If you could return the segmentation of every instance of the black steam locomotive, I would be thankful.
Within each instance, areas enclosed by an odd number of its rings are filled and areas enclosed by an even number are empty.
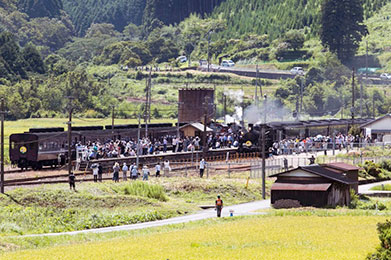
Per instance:
[[[243,135],[239,143],[239,147],[238,151],[243,153],[250,152],[260,152],[261,150],[262,141],[261,132],[261,126],[259,125],[255,125],[249,124],[249,128],[248,132]],[[265,128],[265,151],[268,151],[270,147],[272,147],[273,143],[273,139],[274,141],[276,133],[273,129],[266,125]]]
[[[62,128],[32,128],[28,132],[10,135],[10,145],[9,150],[10,160],[12,164],[22,169],[40,169],[44,166],[50,166],[54,167],[64,165],[68,156],[68,133]],[[108,140],[137,138],[138,128],[138,124],[132,124],[128,125],[114,125],[113,130],[111,125],[105,127],[101,126],[72,127],[72,143],[86,143],[89,141],[101,141],[103,142]],[[167,135],[175,135],[177,128],[171,123],[162,123],[158,124],[148,124],[148,136],[152,139]],[[72,158],[76,159],[76,151],[72,146]],[[145,127],[144,123],[141,127],[141,131],[145,131]]]

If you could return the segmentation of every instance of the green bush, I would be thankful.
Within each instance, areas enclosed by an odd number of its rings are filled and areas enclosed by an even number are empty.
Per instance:
[[[376,178],[380,175],[381,171],[380,165],[374,162],[370,161],[365,161],[363,167],[366,173],[367,174]]]
[[[372,254],[369,254],[367,257],[368,260],[387,260],[391,259],[391,222],[390,220],[386,220],[386,222],[382,223],[378,223],[377,228],[377,230],[379,234],[379,238],[381,242],[379,247],[378,247],[376,252]]]
[[[132,195],[150,198],[156,199],[160,201],[167,201],[168,199],[166,195],[162,186],[158,185],[152,185],[145,182],[139,181],[137,181],[127,185],[123,188],[126,195]]]

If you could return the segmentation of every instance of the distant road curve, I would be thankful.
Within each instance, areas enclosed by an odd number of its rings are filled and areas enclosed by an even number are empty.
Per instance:
[[[209,70],[213,72],[232,73],[237,75],[255,78],[256,76],[256,71],[255,69],[236,67],[224,67],[213,64],[211,64]],[[286,79],[295,78],[296,75],[287,70],[258,70],[258,78],[273,79]],[[385,80],[381,79],[379,75],[371,75],[367,79],[363,78],[366,84],[387,85],[391,85],[391,80]],[[208,70],[207,65],[198,66],[198,70],[206,72]]]
[[[231,73],[242,76],[251,77],[255,78],[257,73],[255,69],[244,68],[236,67],[223,67],[212,64],[211,64],[209,68],[210,72],[214,72]],[[292,74],[290,71],[278,70],[258,70],[258,78],[273,79],[286,79],[293,78],[297,75]],[[203,65],[198,67],[198,70],[203,71],[207,71],[208,69],[207,65]]]

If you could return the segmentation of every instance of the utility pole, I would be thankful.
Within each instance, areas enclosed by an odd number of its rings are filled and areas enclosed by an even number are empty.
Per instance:
[[[207,96],[205,97],[204,108],[204,123],[203,140],[203,158],[205,159],[207,155],[208,150],[207,141],[207,129],[209,104],[209,97]]]
[[[1,112],[0,110],[1,118],[1,159],[0,157],[1,162],[0,166],[1,180],[0,192],[3,193],[4,193],[4,120],[6,112],[5,109],[5,102],[3,97],[1,100]]]
[[[141,112],[139,112],[138,119],[138,128],[137,137],[137,141],[136,150],[137,148],[136,155],[136,167],[138,170],[139,166],[139,155],[140,147],[139,143],[140,144],[141,126]]]
[[[368,42],[366,39],[366,61],[365,59],[366,65],[366,78],[368,81]]]
[[[300,116],[302,112],[303,102],[303,82],[304,78],[302,76],[300,79],[300,101],[299,114]]]
[[[376,96],[372,95],[372,101],[373,105],[372,103],[373,108],[372,106],[373,112],[373,118],[375,119],[376,118],[375,107],[375,97]]]
[[[267,120],[267,96],[265,93],[264,98],[264,110],[263,108],[264,112],[263,110],[264,114],[264,124],[266,124]]]
[[[254,100],[256,105],[258,105],[258,65],[256,65],[256,74],[255,78],[256,76],[255,83],[255,93]]]
[[[261,126],[262,150],[262,198],[265,199],[266,199],[265,187],[266,179],[266,168],[265,170],[266,164],[266,148],[265,133],[266,123]]]
[[[264,98],[264,123],[261,127],[262,148],[262,196],[264,200],[266,197],[265,189],[266,181],[266,142],[265,131],[267,120],[267,96],[265,93]]]
[[[113,141],[115,141],[114,131],[114,127],[115,113],[115,107],[116,106],[112,105],[112,123],[111,128],[113,137]]]
[[[227,108],[227,98],[224,92],[223,94],[223,108],[224,112],[223,110],[224,118],[224,124],[226,124],[226,120]]]
[[[146,85],[146,97],[144,118],[145,126],[145,136],[147,139],[148,135],[148,123],[150,122],[150,118],[151,100],[151,90],[152,86],[151,79],[151,70],[150,70]]]
[[[352,127],[354,126],[355,112],[355,71],[353,67],[352,72],[352,100],[351,115],[352,123]]]
[[[207,67],[208,65],[207,69],[209,73],[210,71],[210,47],[211,35],[210,37],[211,31],[209,31],[208,34],[208,38],[207,53],[207,63],[208,61]]]
[[[361,78],[360,76],[360,117],[363,118],[363,81],[362,83],[363,79],[362,76]]]
[[[72,114],[73,110],[72,103],[73,97],[69,96],[68,98],[69,100],[68,107],[69,115],[69,119],[67,123],[68,127],[68,174],[71,175],[72,171],[72,132]]]

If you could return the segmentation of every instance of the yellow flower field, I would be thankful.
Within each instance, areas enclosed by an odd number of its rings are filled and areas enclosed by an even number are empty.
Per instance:
[[[378,216],[341,216],[329,217],[307,216],[286,216],[282,217],[272,216],[263,216],[232,221],[223,220],[210,221],[208,225],[198,225],[164,231],[159,233],[152,231],[135,233],[129,233],[128,237],[97,242],[83,243],[10,253],[0,255],[0,259],[114,259],[152,259],[156,260],[193,259],[272,259],[276,260],[313,259],[321,260],[332,259],[340,260],[347,259],[364,259],[368,253],[374,251],[379,242],[376,230],[376,223],[386,220],[386,217]]]

